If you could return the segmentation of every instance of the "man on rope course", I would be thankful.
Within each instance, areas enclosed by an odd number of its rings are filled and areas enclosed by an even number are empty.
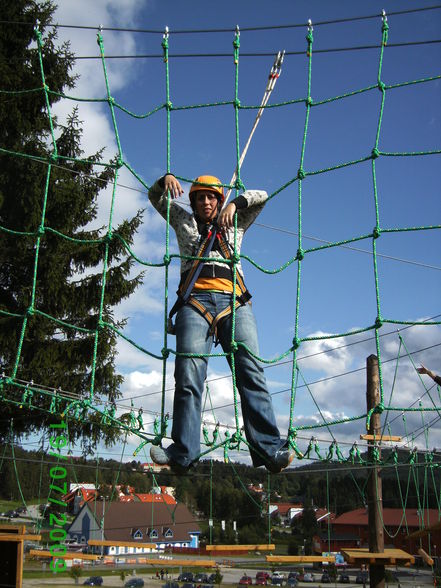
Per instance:
[[[434,372],[427,368],[423,365],[420,366],[422,367],[417,368],[417,372],[420,374],[425,374],[429,376],[437,385],[441,385],[441,376],[435,374]]]
[[[266,191],[247,190],[222,209],[225,198],[221,181],[214,176],[206,175],[197,178],[190,189],[191,214],[173,201],[170,206],[169,221],[176,233],[181,257],[181,277],[177,300],[170,312],[168,332],[176,335],[175,387],[172,435],[173,443],[166,448],[152,445],[150,455],[155,464],[168,464],[177,472],[184,472],[198,460],[200,451],[201,404],[207,371],[208,358],[213,342],[220,343],[225,353],[231,354],[232,314],[234,274],[233,265],[217,261],[222,258],[236,262],[236,292],[234,338],[236,343],[234,362],[237,388],[240,394],[245,433],[254,467],[265,466],[271,473],[279,473],[291,463],[294,454],[280,436],[262,367],[240,343],[244,344],[255,355],[259,354],[256,324],[249,300],[251,296],[244,284],[242,270],[238,257],[244,234],[262,210],[267,200]],[[149,199],[157,211],[166,219],[167,215],[168,191],[173,200],[184,194],[181,185],[175,175],[167,174],[155,182],[149,192]],[[237,212],[236,259],[233,259],[234,217]],[[184,259],[189,256],[209,259],[205,261]],[[174,326],[172,321],[175,313],[177,318]]]

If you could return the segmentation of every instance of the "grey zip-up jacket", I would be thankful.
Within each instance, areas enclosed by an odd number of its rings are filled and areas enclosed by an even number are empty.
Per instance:
[[[198,221],[194,214],[186,210],[174,200],[170,202],[170,224],[175,231],[181,256],[195,256],[206,233],[204,231],[206,224]],[[245,232],[255,220],[263,208],[268,198],[267,192],[258,190],[248,190],[232,201],[237,207],[237,228],[236,251],[240,254],[242,240]],[[152,185],[149,191],[149,199],[154,207],[165,220],[167,216],[167,197],[161,178]],[[205,262],[204,274],[207,275],[206,269],[213,268],[227,268],[226,264],[214,261],[222,256],[219,251],[212,250],[208,257],[213,258],[213,262]],[[225,238],[233,253],[234,247],[234,228],[225,231]],[[193,262],[191,259],[181,259],[181,275],[190,269]],[[243,273],[240,262],[236,266],[243,278]]]

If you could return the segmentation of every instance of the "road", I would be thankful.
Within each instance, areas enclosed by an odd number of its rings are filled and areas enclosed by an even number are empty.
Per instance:
[[[404,568],[400,568],[394,572],[397,576],[399,584],[391,584],[391,587],[414,588],[428,588],[428,586],[433,586],[433,578],[430,570],[416,570]],[[221,567],[221,573],[224,577],[220,588],[226,587],[237,586],[240,578],[244,575],[250,575],[254,580],[257,569]],[[66,578],[59,579],[55,578],[37,579],[23,579],[23,587],[41,588],[48,587],[55,588],[71,586],[75,586],[74,580]],[[102,587],[111,586],[116,586],[122,588],[123,584],[119,576],[122,568],[112,570],[112,575],[107,576],[103,576],[104,582]],[[145,588],[164,588],[165,582],[157,579],[150,573],[143,573],[138,575],[145,581]],[[329,588],[362,588],[362,585],[355,583],[356,570],[350,570],[349,574],[351,582],[348,584],[329,584]],[[300,582],[297,588],[325,588],[320,584],[321,574],[315,570],[314,574],[315,580],[313,583],[306,583]],[[89,575],[99,575],[99,569],[95,568],[85,571],[79,581],[80,586]],[[126,580],[132,576],[133,571],[132,566],[126,569],[131,575],[126,577]],[[175,579],[176,573],[170,578]]]

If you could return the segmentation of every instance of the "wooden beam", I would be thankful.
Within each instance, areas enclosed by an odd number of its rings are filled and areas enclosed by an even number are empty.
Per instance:
[[[213,560],[205,560],[175,559],[167,560],[156,558],[148,558],[142,557],[144,563],[148,565],[159,566],[164,567],[178,567],[182,566],[193,567],[217,567],[218,564]],[[125,558],[132,557],[137,554],[120,554],[115,556],[111,555],[104,556],[107,558],[112,557]]]
[[[429,566],[433,566],[434,560],[428,555],[426,551],[421,548],[419,548],[418,551],[418,553]]]
[[[14,533],[8,534],[4,534],[0,532],[0,542],[5,541],[17,542],[20,541],[40,541],[41,539],[41,535],[21,535],[23,534],[18,535]]]
[[[100,556],[96,555],[80,553],[81,552],[67,552],[66,554],[60,555],[56,554],[55,556],[48,551],[44,550],[30,550],[29,555],[47,558],[51,558],[55,557],[58,559],[75,559],[92,560],[96,561],[96,560],[100,559]]]
[[[341,552],[345,559],[348,563],[357,565],[373,563],[376,564],[381,563],[385,565],[393,565],[397,563],[401,565],[411,564],[415,563],[415,558],[411,555],[400,549],[385,549],[384,552],[369,552],[369,548],[361,548],[355,549],[341,549]]]
[[[335,556],[308,556],[304,555],[298,556],[288,556],[266,555],[266,561],[271,562],[275,562],[284,563],[282,562],[291,563],[309,563],[322,562],[335,563]]]
[[[385,442],[383,441],[394,442],[398,442],[402,441],[402,437],[400,436],[383,435],[361,434],[360,437],[361,440],[372,441],[378,441]]]
[[[89,540],[88,543],[89,546],[112,546],[133,547],[153,549],[157,549],[157,544],[153,543],[145,543],[134,541],[123,541],[101,540]]]
[[[413,539],[422,537],[427,535],[435,531],[441,530],[441,521],[438,521],[432,525],[421,530],[417,531],[414,532],[408,535],[408,537]]]
[[[275,551],[275,544],[250,544],[242,545],[234,544],[232,545],[206,545],[205,549],[208,551],[222,552],[223,551]]]

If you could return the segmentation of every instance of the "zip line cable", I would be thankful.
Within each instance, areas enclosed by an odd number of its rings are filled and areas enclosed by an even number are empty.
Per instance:
[[[381,49],[381,45],[372,44],[368,45],[353,46],[333,48],[315,49],[314,54],[324,55],[334,53]],[[174,59],[182,58],[186,59],[207,58],[231,58],[231,54],[226,52],[224,53],[170,53],[167,58]],[[399,43],[389,43],[387,48],[398,48],[441,44],[441,39],[432,39],[430,40],[422,40],[410,41]],[[157,54],[108,55],[106,55],[106,60],[144,59],[163,59],[163,54],[155,53]],[[245,52],[241,53],[241,58],[254,58],[273,57],[274,51],[268,52]],[[76,55],[73,60],[100,60],[102,57],[95,55]],[[298,56],[304,56],[306,52],[302,51],[286,50],[285,57]]]
[[[75,25],[55,23],[49,26],[57,28],[82,29],[95,31],[99,28],[103,31],[123,32],[156,34],[163,35],[164,29],[151,29],[114,27],[83,25]],[[382,13],[375,13],[375,14],[319,21],[314,23],[314,27],[360,21],[372,19],[377,19],[382,16]],[[168,27],[170,34],[195,34],[199,33],[203,34],[224,33],[233,33],[236,27],[228,28],[194,29],[178,29],[174,30]],[[241,31],[248,32],[271,30],[278,30],[294,28],[303,28],[308,24],[304,22],[302,23],[256,26],[252,27],[241,27]],[[435,10],[441,8],[441,4],[429,6],[388,12],[388,16],[394,16],[412,14]],[[0,25],[13,25],[34,26],[34,23],[18,21],[10,21],[0,20]]]
[[[390,260],[435,270],[441,271],[441,267],[412,260],[410,260],[377,252],[377,257]],[[52,167],[59,169],[72,174],[95,180],[108,185],[109,181],[98,177],[98,176],[71,169],[59,164],[51,163]],[[298,237],[298,233],[279,227],[277,227],[256,221],[253,225],[277,232]],[[145,195],[148,193],[143,189],[133,187],[117,182],[117,187]],[[346,249],[357,252],[373,255],[371,251],[347,245],[339,245],[339,248]],[[331,244],[332,242],[303,233],[303,238],[327,244]],[[190,208],[190,204],[182,201],[179,205]],[[47,162],[35,159],[37,163],[45,164]],[[4,152],[0,149],[0,154],[4,154]]]
[[[394,261],[396,261],[430,269],[441,271],[441,267],[412,260],[405,259],[377,252],[377,257]],[[298,233],[266,224],[261,223],[256,221],[253,225],[258,226],[278,232],[298,237]],[[371,256],[374,254],[370,251],[352,246],[341,244],[339,248],[367,254]],[[304,239],[308,239],[314,241],[327,244],[331,244],[333,242],[303,233],[302,235]]]

